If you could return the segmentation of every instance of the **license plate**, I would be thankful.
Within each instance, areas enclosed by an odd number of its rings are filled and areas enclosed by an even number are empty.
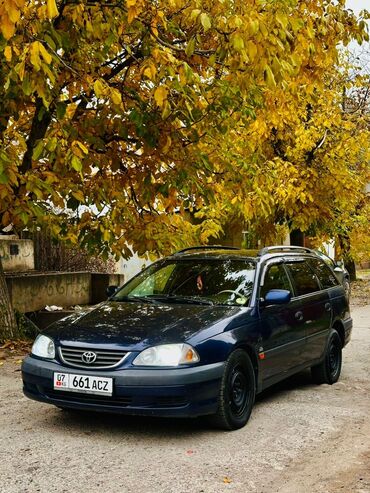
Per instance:
[[[113,379],[109,378],[86,375],[54,372],[54,389],[57,390],[102,395],[102,394],[111,396],[113,391]]]

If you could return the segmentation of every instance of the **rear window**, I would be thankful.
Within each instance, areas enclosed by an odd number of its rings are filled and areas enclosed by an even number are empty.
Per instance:
[[[311,293],[315,292],[320,290],[320,286],[317,278],[314,272],[306,261],[301,262],[287,263],[286,265],[290,273],[295,288],[295,292],[297,296],[305,295]]]
[[[332,287],[337,286],[339,283],[335,275],[324,261],[317,259],[310,259],[309,262],[315,271],[316,274],[320,281],[322,288],[325,289]]]

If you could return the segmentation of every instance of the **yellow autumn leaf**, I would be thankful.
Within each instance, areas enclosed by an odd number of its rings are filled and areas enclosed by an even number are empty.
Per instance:
[[[247,43],[247,49],[248,55],[251,60],[254,60],[257,55],[257,47],[255,43],[253,41],[249,40]]]
[[[114,104],[119,105],[120,105],[122,101],[122,97],[120,92],[116,89],[111,89],[111,98]]]
[[[159,107],[163,107],[164,103],[167,98],[168,93],[168,89],[164,86],[160,86],[155,90],[154,94],[154,98],[156,102]]]
[[[41,67],[40,53],[39,46],[42,44],[38,41],[36,41],[31,44],[30,52],[30,56],[31,62],[34,67],[36,71],[39,71]]]
[[[59,13],[58,10],[55,0],[47,0],[47,9],[48,17],[51,19],[58,16]]]
[[[154,63],[150,62],[145,68],[143,72],[143,75],[147,77],[151,80],[154,80],[156,76],[157,71],[156,67]]]
[[[94,82],[94,91],[96,95],[98,98],[104,96],[105,91],[105,87],[103,83],[102,83],[99,79]]]
[[[134,19],[140,14],[140,9],[139,9],[135,7],[132,7],[128,9],[128,23],[131,24]]]
[[[1,21],[1,31],[5,39],[10,39],[13,35],[15,31],[15,26],[10,20],[6,13],[4,13],[2,18]]]
[[[276,83],[274,75],[271,69],[267,64],[264,71],[264,78],[267,86],[270,88],[276,87]]]
[[[72,194],[79,202],[83,203],[85,199],[84,196],[83,192],[81,190],[77,190],[79,191],[72,192]]]
[[[84,154],[88,154],[88,149],[85,145],[78,141],[75,141],[75,144],[81,149]]]
[[[18,74],[20,81],[23,81],[25,72],[25,59],[23,59],[16,67],[15,69]]]
[[[47,64],[50,64],[52,60],[52,58],[51,56],[42,44],[43,43],[39,43],[39,51],[42,57]]]
[[[4,49],[4,53],[5,59],[9,62],[10,62],[12,58],[12,50],[10,46],[6,46],[5,51]]]
[[[7,14],[10,20],[13,24],[16,24],[18,21],[20,17],[20,12],[16,5],[13,4],[15,3],[11,3],[10,6],[8,3],[8,7]]]
[[[105,229],[104,228],[103,236],[103,240],[107,242],[110,240],[111,235],[109,230]]]

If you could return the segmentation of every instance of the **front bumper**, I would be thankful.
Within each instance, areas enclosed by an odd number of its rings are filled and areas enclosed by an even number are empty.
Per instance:
[[[194,367],[177,369],[126,369],[106,371],[95,371],[71,368],[52,361],[47,361],[28,356],[23,362],[22,367],[23,389],[25,395],[32,399],[67,408],[135,415],[191,417],[215,413],[217,409],[219,392],[224,366],[224,362]],[[86,394],[81,394],[65,391],[53,390],[53,372],[87,374],[113,378],[113,393],[112,397]]]

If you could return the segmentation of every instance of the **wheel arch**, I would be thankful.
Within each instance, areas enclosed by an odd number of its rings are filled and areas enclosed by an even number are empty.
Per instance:
[[[255,376],[256,386],[257,389],[258,387],[258,378],[259,372],[258,359],[257,355],[255,351],[252,347],[247,344],[243,344],[237,345],[239,346],[234,347],[233,351],[240,349],[246,352],[248,355],[251,361],[253,368]]]
[[[332,328],[337,331],[341,341],[342,345],[343,348],[345,344],[345,330],[343,325],[340,320],[336,320],[333,324]]]

